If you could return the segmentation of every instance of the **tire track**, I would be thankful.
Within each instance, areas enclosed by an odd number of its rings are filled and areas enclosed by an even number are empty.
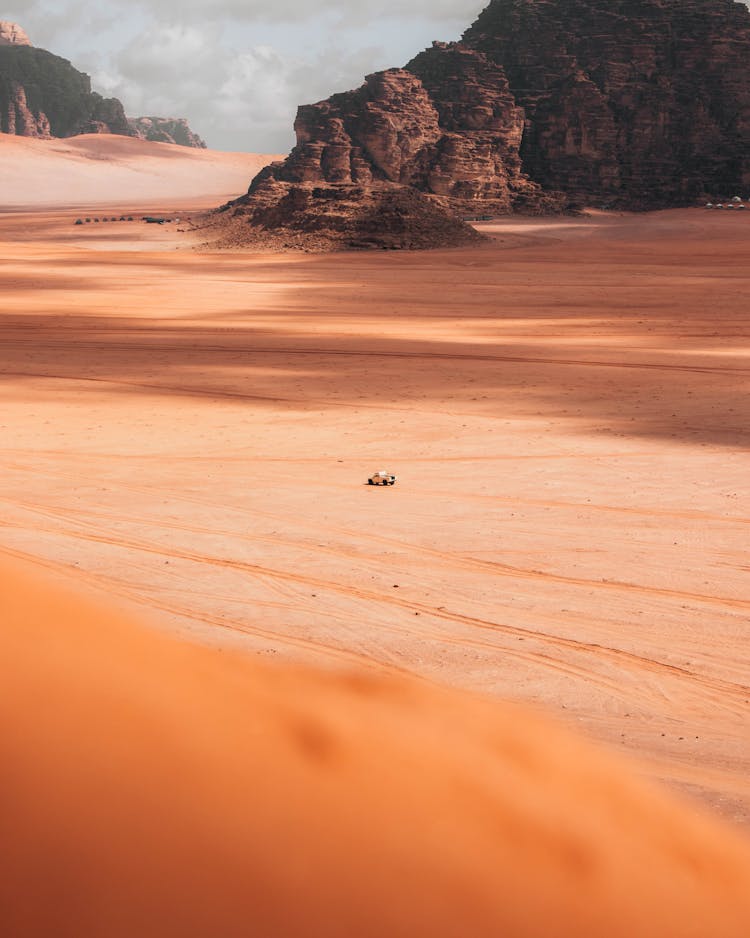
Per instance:
[[[232,617],[213,615],[193,608],[189,610],[157,597],[150,591],[147,598],[123,586],[121,582],[75,568],[80,577],[110,594],[118,595],[145,607],[250,636],[264,639],[294,648],[319,652],[341,660],[367,664],[375,669],[381,665],[387,670],[407,674],[424,674],[419,669],[421,660],[416,652],[412,653],[413,663],[410,667],[393,665],[394,653],[388,654],[386,647],[374,637],[372,642],[377,648],[377,654],[356,653],[348,646],[343,647],[321,641],[307,640],[267,630]],[[450,646],[465,652],[473,651],[498,655],[581,681],[588,686],[597,688],[610,697],[630,698],[622,694],[623,686],[621,682],[603,676],[590,668],[585,668],[541,652],[519,650],[507,645],[484,640],[468,635],[455,636],[449,633],[428,630],[422,620],[419,625],[419,640]],[[6,547],[4,551],[24,558],[31,559],[49,568],[71,574],[70,566],[35,557]],[[386,633],[398,638],[403,637],[405,630],[380,622],[376,625],[378,637]],[[258,607],[288,608],[288,604],[252,599],[252,605]],[[520,629],[529,641],[537,638],[536,632]],[[702,703],[705,697],[699,689],[690,688]],[[76,535],[47,529],[44,533],[56,533],[72,537]],[[651,699],[660,702],[664,699],[651,693]],[[454,623],[455,617],[448,615],[443,617]],[[734,715],[735,711],[730,707],[722,707]],[[0,526],[13,526],[0,521]],[[647,697],[641,689],[641,698]]]
[[[398,667],[371,656],[311,639],[283,634],[243,622],[194,610],[188,612],[183,608],[149,595],[147,599],[141,594],[115,584],[108,577],[101,577],[76,567],[74,575],[68,565],[50,560],[3,545],[0,551],[8,556],[41,566],[57,573],[62,573],[78,582],[82,580],[108,595],[114,594],[147,609],[156,609],[184,619],[196,620],[209,625],[263,639],[277,645],[284,645],[331,658],[341,663],[365,666],[370,669],[384,670],[404,675],[414,675],[410,669]],[[417,673],[416,677],[428,680]]]
[[[439,619],[498,634],[526,639],[532,638],[558,649],[563,649],[585,654],[621,667],[629,666],[663,677],[667,676],[693,682],[712,695],[711,700],[728,705],[722,698],[727,695],[738,703],[745,703],[750,695],[750,686],[718,678],[711,678],[686,668],[659,661],[631,652],[592,642],[569,638],[540,631],[526,629],[432,606],[425,603],[349,586],[315,576],[277,569],[266,565],[229,558],[221,558],[173,547],[169,548],[132,538],[115,538],[101,534],[65,531],[64,536],[103,544],[117,548],[176,558],[219,568],[240,570],[258,577],[330,591],[346,597],[408,611],[424,613]],[[747,706],[740,708],[739,713],[748,714]],[[462,644],[462,639],[454,639],[455,644]]]
[[[283,348],[260,346],[246,347],[201,345],[192,347],[181,345],[136,345],[128,343],[82,342],[47,342],[43,345],[31,338],[27,340],[15,340],[3,343],[5,348],[24,348],[31,347],[38,353],[44,350],[67,351],[73,346],[76,350],[87,349],[99,353],[110,351],[144,354],[159,352],[164,354],[209,353],[252,356],[257,355],[278,355],[328,357],[381,358],[403,360],[452,361],[546,365],[583,368],[587,367],[663,371],[680,373],[721,375],[750,375],[750,367],[741,367],[686,365],[652,362],[631,362],[533,356],[427,351],[422,350],[408,351],[354,349],[342,349],[326,347],[301,347],[291,346]]]
[[[506,578],[537,581],[584,588],[644,595],[682,601],[721,606],[739,610],[750,610],[750,600],[627,582],[611,579],[594,579],[560,574],[477,558],[470,558],[368,532],[368,541],[379,543],[413,555],[416,551],[426,557],[436,558],[460,569],[486,572]],[[286,541],[294,546],[316,553],[325,552],[340,556],[336,549],[319,544],[305,546],[304,542]],[[64,512],[55,515],[53,509],[28,504],[28,511],[53,512],[51,516],[70,520],[69,515]],[[277,543],[282,537],[255,535],[239,535],[240,539],[257,539],[267,543]],[[358,532],[330,525],[329,530],[349,538],[356,537]],[[212,529],[187,526],[183,530],[218,536],[219,532]],[[256,516],[260,514],[277,521],[284,522],[284,517],[254,510],[252,514]],[[25,503],[0,497],[0,500],[25,508]],[[197,503],[206,506],[206,501],[195,499]],[[111,516],[103,515],[104,520],[112,520]],[[154,523],[149,519],[141,519],[148,523]]]

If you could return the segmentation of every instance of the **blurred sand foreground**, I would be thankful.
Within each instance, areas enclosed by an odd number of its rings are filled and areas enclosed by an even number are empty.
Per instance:
[[[189,938],[247,938],[411,938],[419,936],[546,938],[746,938],[750,912],[750,847],[732,834],[632,777],[626,766],[533,715],[405,678],[331,673],[278,666],[161,636],[4,562],[0,568],[0,736],[3,745],[0,784],[0,931],[5,938]]]

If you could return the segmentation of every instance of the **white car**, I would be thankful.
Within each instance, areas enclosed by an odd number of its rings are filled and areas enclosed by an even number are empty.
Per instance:
[[[381,470],[373,474],[368,480],[368,484],[373,485],[393,485],[396,481],[396,476],[385,471]]]

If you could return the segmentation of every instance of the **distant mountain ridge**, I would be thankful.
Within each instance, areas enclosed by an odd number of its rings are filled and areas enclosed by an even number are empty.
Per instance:
[[[196,134],[191,130],[186,119],[182,118],[164,118],[149,116],[129,119],[129,126],[139,138],[155,142],[164,142],[189,147],[205,149],[207,144]]]
[[[178,144],[184,146],[205,148],[205,143],[192,132],[184,119],[166,118],[138,118],[129,120],[120,101],[115,98],[105,98],[92,90],[89,76],[78,70],[67,60],[45,50],[34,48],[20,25],[0,20],[0,132],[35,138],[65,138],[88,133],[108,133]]]

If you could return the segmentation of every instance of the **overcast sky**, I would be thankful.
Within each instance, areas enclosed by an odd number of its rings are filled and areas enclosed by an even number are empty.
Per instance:
[[[286,153],[294,141],[292,126],[297,104],[313,102],[361,84],[364,75],[375,70],[402,65],[434,39],[456,40],[486,4],[487,0],[384,0],[369,4],[356,0],[153,0],[5,0],[10,6],[0,6],[0,18],[19,23],[28,33],[32,43],[64,57],[91,76],[94,91],[121,99],[129,116],[153,115],[188,118],[191,127],[214,149]]]

